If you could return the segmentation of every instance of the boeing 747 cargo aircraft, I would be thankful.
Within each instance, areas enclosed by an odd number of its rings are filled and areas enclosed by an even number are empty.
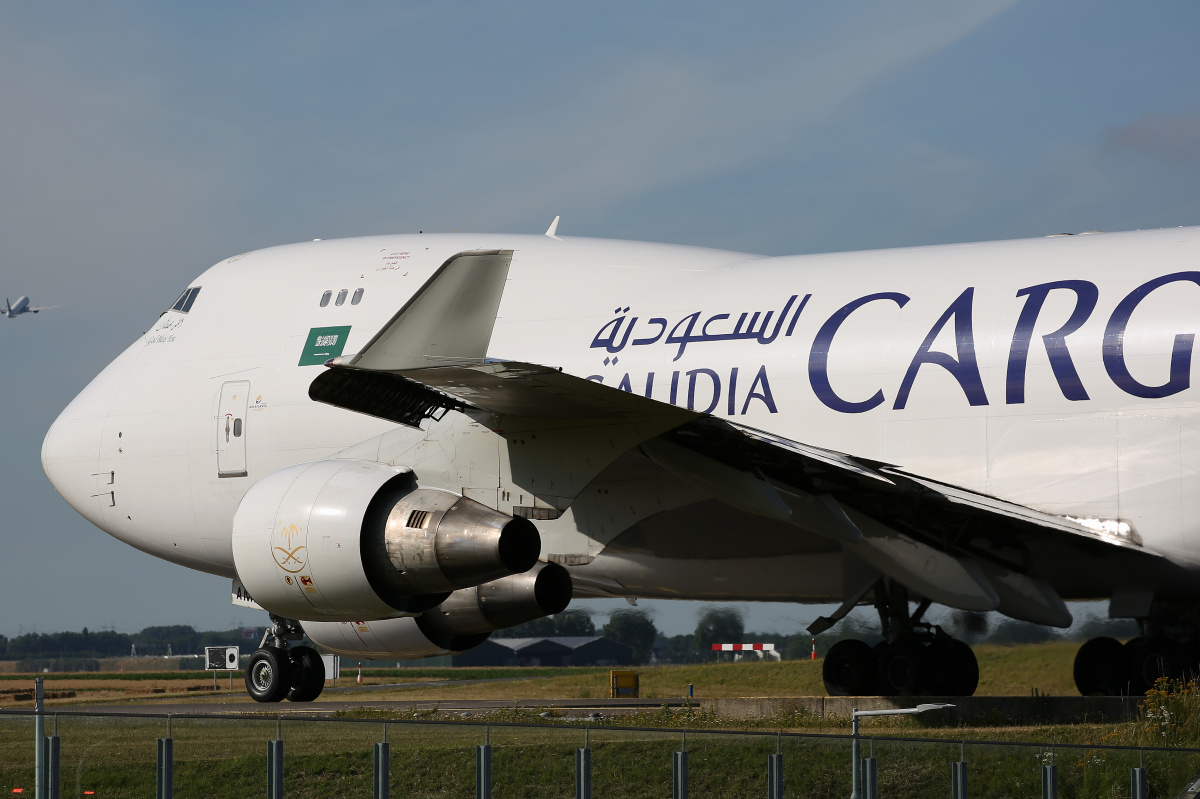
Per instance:
[[[247,688],[258,701],[312,700],[324,684],[321,660],[300,638],[355,657],[412,658],[465,650],[505,627],[562,610],[573,596],[841,603],[810,630],[824,632],[860,603],[877,607],[885,644],[840,641],[823,664],[830,694],[973,693],[979,674],[972,650],[925,619],[932,603],[1064,628],[1073,620],[1064,599],[1107,599],[1113,616],[1137,619],[1144,635],[1126,644],[1102,637],[1083,644],[1074,666],[1083,694],[1143,691],[1158,675],[1181,675],[1200,664],[1200,406],[1191,384],[1200,299],[1200,227],[809,256],[769,257],[689,247],[544,235],[397,235],[300,243],[236,255],[208,269],[64,410],[43,441],[42,465],[57,491],[90,522],[134,547],[189,568],[232,578],[237,598],[269,610],[274,623],[247,667]]]

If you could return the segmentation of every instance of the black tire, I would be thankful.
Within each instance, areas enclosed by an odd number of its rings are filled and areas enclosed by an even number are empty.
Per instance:
[[[884,695],[894,696],[920,694],[926,681],[927,663],[925,648],[916,641],[909,640],[896,642],[889,647],[880,660],[879,665],[879,686]]]
[[[275,647],[264,647],[256,650],[250,657],[245,673],[245,682],[249,695],[256,701],[262,703],[272,703],[282,701],[291,689],[291,676],[293,670],[286,651]]]
[[[1124,646],[1129,656],[1129,691],[1131,695],[1144,695],[1159,679],[1180,680],[1189,669],[1187,649],[1180,643],[1171,639],[1161,638],[1133,639]]]
[[[307,646],[297,646],[291,648],[288,653],[292,668],[291,686],[286,698],[291,702],[311,702],[318,698],[324,688],[325,670],[323,661],[316,650]]]
[[[954,696],[973,696],[978,687],[979,679],[978,661],[971,647],[961,640],[951,639],[946,643],[940,656],[945,658],[949,677],[947,685]]]
[[[1128,675],[1128,653],[1118,640],[1108,637],[1101,637],[1088,640],[1080,647],[1075,658],[1073,668],[1073,678],[1079,692],[1085,696],[1116,696],[1126,693],[1129,680]]]
[[[826,691],[831,696],[853,696],[872,695],[877,693],[877,662],[870,646],[861,640],[847,639],[835,643],[824,659],[822,667],[822,675]]]

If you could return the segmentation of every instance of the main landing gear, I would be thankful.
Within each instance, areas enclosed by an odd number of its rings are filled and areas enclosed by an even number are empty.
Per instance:
[[[1190,603],[1155,601],[1149,615],[1137,619],[1142,634],[1123,644],[1111,637],[1092,638],[1081,646],[1074,661],[1073,674],[1077,689],[1084,695],[1143,695],[1160,679],[1176,680],[1189,679],[1200,673],[1200,611]]]
[[[909,612],[907,588],[897,583],[882,578],[874,587],[875,603],[886,639],[873,647],[860,640],[848,639],[836,643],[826,655],[823,665],[823,678],[826,690],[832,696],[891,695],[971,696],[978,686],[979,672],[975,655],[967,644],[948,635],[939,627],[920,620],[931,603],[923,598],[913,613]]]
[[[245,681],[248,692],[255,701],[264,703],[279,702],[285,699],[294,702],[310,702],[316,699],[323,690],[325,678],[324,663],[315,649],[302,645],[289,647],[288,642],[303,639],[303,632],[298,622],[271,615],[273,625],[265,633],[259,648],[252,653],[245,671]]]

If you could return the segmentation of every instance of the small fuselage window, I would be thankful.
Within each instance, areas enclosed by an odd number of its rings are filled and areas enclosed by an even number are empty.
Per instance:
[[[240,437],[242,433],[243,420],[240,418],[235,418],[233,424],[233,437]]]
[[[329,303],[333,292],[326,290],[322,295],[320,301],[320,307],[326,307]]]
[[[361,300],[363,296],[364,292],[364,288],[358,288],[352,296],[351,301],[351,305],[357,305]]]
[[[188,313],[191,309],[200,290],[200,287],[189,287],[180,296],[174,305],[170,309],[176,311],[183,313]]]
[[[340,306],[344,304],[348,293],[348,289],[342,289],[338,294],[335,303],[336,306]]]

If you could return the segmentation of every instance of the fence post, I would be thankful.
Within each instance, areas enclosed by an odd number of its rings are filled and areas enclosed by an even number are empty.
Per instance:
[[[576,750],[575,762],[576,766],[576,789],[575,793],[576,799],[591,799],[591,774],[590,747],[585,746]]]
[[[173,795],[173,741],[171,737],[157,739],[156,799],[172,799]]]
[[[267,792],[268,799],[282,799],[283,795],[284,765],[284,756],[283,743],[281,739],[268,741],[268,759]]]
[[[783,760],[783,755],[779,752],[768,755],[768,799],[783,799],[784,793]]]
[[[46,799],[59,799],[60,795],[60,736],[55,736],[44,737],[42,749],[43,755],[43,765],[42,786]]]
[[[374,799],[389,799],[390,787],[389,744],[385,741],[374,743]]]
[[[490,744],[476,746],[476,799],[491,799],[491,749]]]
[[[1134,767],[1131,771],[1131,799],[1148,799],[1146,773],[1144,767]]]
[[[688,759],[687,750],[682,751],[677,751],[673,753],[673,786],[672,795],[673,799],[688,799]]]
[[[873,756],[861,759],[861,788],[864,799],[877,799],[877,783],[876,758]]]
[[[35,681],[35,799],[46,799],[44,779],[45,775],[44,739],[45,735],[44,702],[44,685],[43,678],[37,677]]]
[[[1057,799],[1057,766],[1052,764],[1042,766],[1042,799]]]
[[[968,799],[968,770],[966,760],[953,762],[952,765],[952,799]]]

